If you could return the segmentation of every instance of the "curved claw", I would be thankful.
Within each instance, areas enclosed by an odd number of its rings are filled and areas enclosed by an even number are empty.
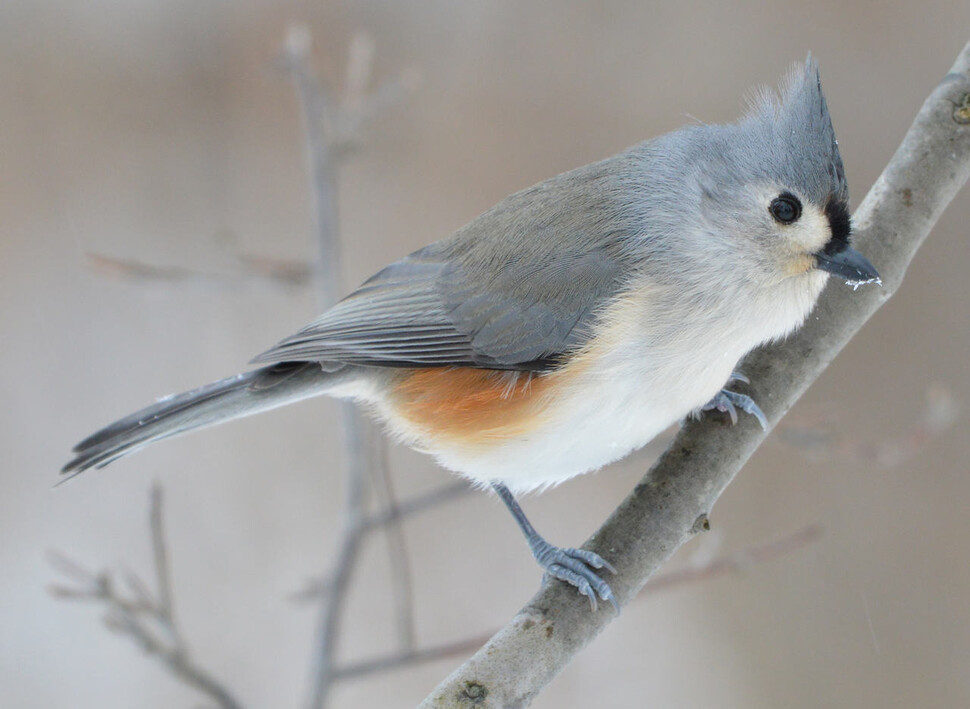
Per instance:
[[[546,576],[555,578],[566,582],[577,588],[578,592],[589,599],[591,608],[594,613],[598,608],[598,604],[596,594],[588,580],[582,575],[574,571],[559,564],[551,564],[546,571]]]
[[[569,548],[564,550],[569,555],[583,560],[587,564],[597,569],[604,568],[613,574],[617,573],[615,567],[599,555],[594,552],[582,549]]]
[[[746,413],[755,417],[764,431],[767,431],[769,427],[767,418],[761,409],[750,396],[730,391],[723,392],[732,402],[732,403]]]
[[[587,550],[571,548],[559,548],[546,543],[533,551],[535,557],[548,576],[561,580],[577,588],[580,594],[586,596],[590,601],[591,608],[595,612],[598,607],[597,598],[610,602],[618,615],[620,610],[618,603],[608,583],[598,575],[594,569],[603,569],[616,574],[615,568],[607,561],[597,554]]]
[[[714,396],[701,410],[706,411],[715,409],[730,416],[732,425],[736,425],[738,420],[737,409],[740,409],[746,413],[755,417],[758,421],[763,430],[767,431],[769,426],[767,418],[761,409],[750,396],[724,389]],[[731,377],[736,378],[737,374]]]
[[[702,407],[702,411],[716,410],[722,413],[727,413],[731,419],[732,426],[737,424],[738,418],[736,407],[732,401],[727,395],[727,390],[722,390],[711,399],[712,400]]]

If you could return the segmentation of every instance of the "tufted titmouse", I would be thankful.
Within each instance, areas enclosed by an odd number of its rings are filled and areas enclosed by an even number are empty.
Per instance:
[[[553,547],[532,528],[512,494],[550,486],[622,458],[689,413],[711,407],[734,413],[737,406],[765,420],[751,399],[724,389],[739,359],[758,345],[785,336],[804,322],[831,273],[854,285],[879,280],[873,266],[851,246],[845,175],[814,60],[792,71],[780,95],[763,93],[736,125],[691,125],[513,194],[453,234],[385,268],[312,323],[252,361],[265,366],[161,401],[109,426],[80,442],[63,472],[72,474],[104,465],[153,441],[322,394],[357,400],[373,411],[399,440],[434,456],[442,465],[498,493],[520,524],[539,563],[549,574],[575,585],[595,606],[597,598],[617,603],[598,570],[613,568],[593,552]]]

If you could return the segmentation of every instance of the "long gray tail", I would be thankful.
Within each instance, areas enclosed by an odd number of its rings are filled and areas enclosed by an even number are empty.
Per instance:
[[[77,456],[63,467],[62,472],[72,477],[92,467],[100,468],[124,455],[156,441],[207,426],[242,417],[324,393],[345,376],[345,370],[326,372],[315,362],[287,362],[248,372],[214,382],[199,388],[163,399],[106,427],[81,441],[72,450]]]

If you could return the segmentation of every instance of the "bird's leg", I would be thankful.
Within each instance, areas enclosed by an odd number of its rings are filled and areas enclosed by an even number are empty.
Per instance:
[[[556,547],[547,542],[533,527],[511,492],[503,483],[492,483],[492,487],[508,508],[524,533],[533,555],[546,574],[575,586],[581,594],[589,598],[593,610],[597,610],[597,597],[610,602],[619,614],[619,607],[611,588],[598,574],[595,570],[604,569],[616,574],[616,569],[612,565],[597,554],[588,550]]]
[[[757,419],[763,430],[768,431],[768,420],[760,408],[750,396],[742,394],[727,389],[723,389],[701,408],[702,411],[717,410],[730,416],[732,424],[736,424],[738,419],[737,408],[753,416]],[[739,381],[745,383],[750,383],[747,377],[739,373],[733,373],[728,382]]]

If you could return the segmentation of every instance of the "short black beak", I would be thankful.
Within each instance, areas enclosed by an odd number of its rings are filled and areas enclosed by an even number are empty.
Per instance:
[[[848,284],[856,286],[873,282],[881,283],[880,277],[874,267],[861,253],[850,247],[846,246],[843,250],[833,254],[828,254],[823,251],[815,254],[818,268],[845,279]]]

